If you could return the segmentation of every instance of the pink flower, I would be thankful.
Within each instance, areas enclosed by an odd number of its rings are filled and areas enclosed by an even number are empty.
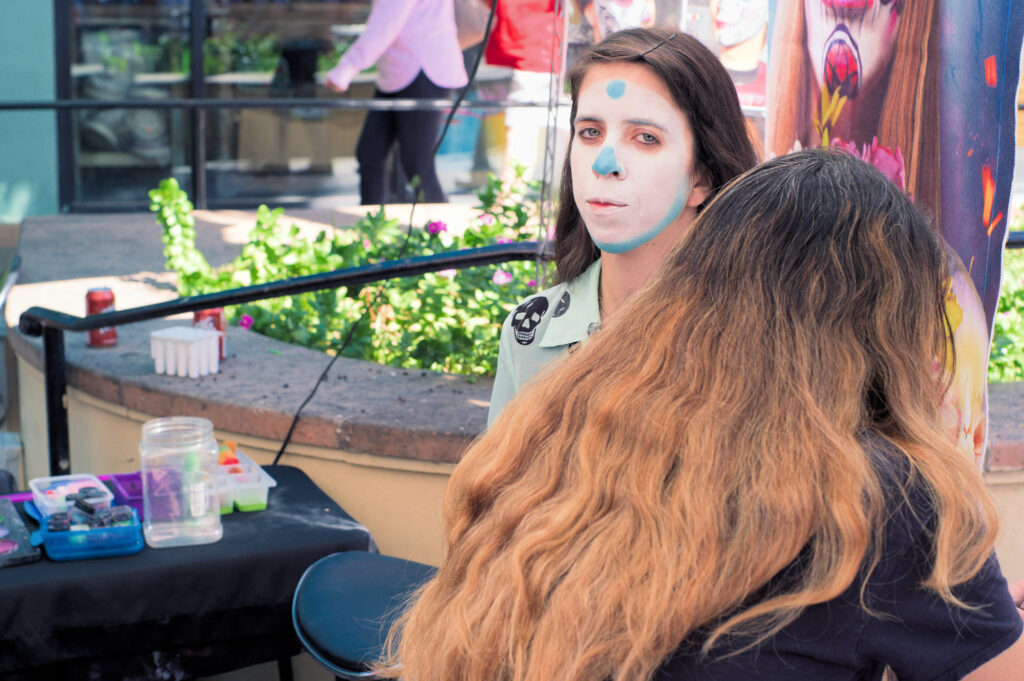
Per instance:
[[[527,284],[529,287],[535,287],[536,285],[536,280],[534,279],[532,279],[528,281]]]
[[[497,244],[505,244],[512,243],[513,239],[506,237],[499,237],[495,240]]]
[[[242,328],[247,330],[251,328],[254,322],[254,318],[247,314],[243,314],[239,320],[238,325]]]
[[[494,216],[488,213],[484,213],[479,217],[479,221],[481,224],[489,226],[494,224],[495,220]]]
[[[492,278],[493,283],[500,285],[506,285],[510,283],[513,279],[512,275],[509,273],[499,269],[495,273]]]
[[[442,221],[431,221],[426,225],[425,229],[429,234],[434,235],[447,231],[446,223]]]
[[[454,279],[457,273],[457,269],[447,269],[438,271],[438,275],[442,277],[450,279]]]
[[[845,142],[839,138],[832,139],[831,146],[847,152],[874,166],[899,187],[900,191],[905,191],[905,165],[900,149],[896,147],[892,149],[879,145],[877,137],[873,137],[870,145],[865,143],[859,152],[854,142]]]

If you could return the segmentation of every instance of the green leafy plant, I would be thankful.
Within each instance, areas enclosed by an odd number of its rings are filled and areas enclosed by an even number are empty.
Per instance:
[[[501,323],[518,301],[536,289],[537,265],[531,262],[512,262],[493,266],[444,271],[421,276],[381,281],[356,289],[341,288],[244,304],[227,310],[230,321],[244,321],[254,332],[334,354],[354,323],[353,337],[342,354],[393,366],[443,371],[473,376],[494,375]],[[165,179],[148,195],[161,228],[167,269],[177,272],[178,294],[188,296],[399,258],[407,232],[382,209],[367,214],[351,228],[322,231],[310,239],[300,234],[299,227],[282,225],[283,210],[260,206],[249,239],[233,262],[213,269],[196,246],[193,205],[174,179]],[[537,187],[523,181],[521,169],[515,182],[507,184],[492,176],[479,194],[478,217],[461,232],[437,220],[410,231],[403,256],[424,255],[537,237]]]
[[[1008,250],[1004,253],[1000,296],[993,322],[993,338],[988,369],[988,379],[994,381],[1024,381],[1024,250]],[[1010,228],[1016,230],[1024,229],[1024,219]]]

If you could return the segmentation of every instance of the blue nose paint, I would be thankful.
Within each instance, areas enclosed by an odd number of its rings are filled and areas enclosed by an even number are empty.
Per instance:
[[[614,149],[610,146],[604,146],[592,166],[592,170],[599,175],[609,175],[616,172],[622,173],[622,170],[617,161],[615,156]]]
[[[625,93],[626,85],[624,81],[616,79],[609,82],[606,87],[606,91],[609,97],[613,99],[618,99]]]

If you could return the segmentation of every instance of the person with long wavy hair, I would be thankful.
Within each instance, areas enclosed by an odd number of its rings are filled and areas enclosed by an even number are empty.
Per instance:
[[[491,423],[514,393],[546,365],[589,337],[605,316],[614,312],[650,277],[711,197],[725,184],[758,161],[730,75],[712,52],[695,38],[682,32],[638,28],[615,32],[579,57],[567,75],[571,98],[571,137],[563,169],[554,240],[558,284],[522,301],[505,319],[489,413]]]
[[[549,367],[514,399],[465,455],[451,477],[444,506],[447,554],[435,577],[421,588],[392,631],[391,657],[380,666],[384,675],[411,681],[875,680],[889,664],[901,680],[1024,679],[1023,624],[992,551],[998,523],[994,503],[975,467],[952,444],[939,416],[952,349],[944,305],[947,265],[943,242],[907,197],[870,165],[839,151],[807,150],[777,158],[742,175],[706,207],[658,272],[588,343]]]

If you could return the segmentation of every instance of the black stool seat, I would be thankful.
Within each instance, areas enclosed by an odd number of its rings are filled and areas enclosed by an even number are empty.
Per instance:
[[[436,573],[436,567],[379,554],[357,551],[348,551],[327,556],[313,563],[302,576],[296,588],[292,611],[294,627],[301,642],[318,661],[344,679],[367,679],[374,677],[368,666],[381,658],[386,638],[392,623],[403,610],[409,595]]]

